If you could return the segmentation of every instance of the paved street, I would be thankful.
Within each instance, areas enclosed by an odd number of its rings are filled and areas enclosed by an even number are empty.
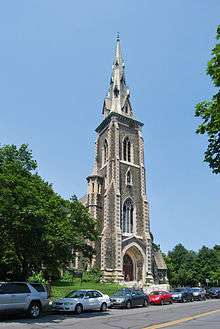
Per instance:
[[[1,318],[0,329],[46,329],[50,328],[57,329],[107,329],[113,328],[118,329],[145,329],[174,328],[183,329],[181,328],[194,329],[198,328],[207,329],[220,329],[220,300],[209,300],[204,302],[198,302],[182,304],[177,304],[162,306],[151,306],[147,308],[136,308],[129,310],[122,309],[120,310],[116,309],[110,310],[104,313],[98,312],[88,312],[79,316],[73,315],[63,315],[59,314],[47,315],[43,315],[40,319],[36,320],[25,319],[20,316],[15,316],[8,318]]]

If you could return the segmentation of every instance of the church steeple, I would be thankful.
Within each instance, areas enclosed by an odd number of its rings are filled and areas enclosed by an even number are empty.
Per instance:
[[[115,52],[115,56],[112,68],[112,73],[110,81],[110,85],[107,97],[105,99],[103,107],[103,113],[105,117],[111,112],[115,112],[126,116],[133,117],[133,115],[129,99],[130,93],[129,95],[129,90],[126,84],[125,76],[125,72],[124,68],[125,68],[124,62],[122,56],[120,41],[119,32],[117,35]]]
[[[93,260],[93,264],[101,269],[103,282],[113,280],[119,282],[129,281],[129,287],[132,282],[143,285],[152,283],[153,279],[152,275],[153,255],[151,240],[149,212],[146,191],[146,184],[144,160],[144,141],[141,135],[142,123],[136,120],[133,116],[129,99],[129,90],[125,78],[125,69],[121,51],[119,34],[117,37],[109,90],[104,102],[103,110],[104,118],[96,129],[97,135],[95,151],[95,163],[92,175],[87,178],[88,186],[87,200],[85,203],[93,217],[96,219],[100,232],[99,238],[95,243],[96,254]]]

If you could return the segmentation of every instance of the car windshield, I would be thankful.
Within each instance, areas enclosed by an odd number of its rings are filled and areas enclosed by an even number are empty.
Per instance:
[[[71,291],[67,296],[66,294],[65,298],[83,298],[85,295],[85,291]]]
[[[114,297],[118,297],[128,295],[132,294],[131,293],[131,291],[127,290],[120,290],[113,294]]]
[[[160,295],[162,293],[159,291],[154,291],[149,294],[151,295]]]

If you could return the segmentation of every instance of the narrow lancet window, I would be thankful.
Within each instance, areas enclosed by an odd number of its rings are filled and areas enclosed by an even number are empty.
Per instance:
[[[123,142],[123,160],[129,162],[131,162],[131,145],[130,141],[128,137],[126,137]]]
[[[133,203],[131,199],[127,199],[124,204],[123,206],[122,223],[121,228],[123,233],[133,233],[134,223],[134,208]]]
[[[132,185],[132,177],[130,169],[129,169],[126,175],[126,185]]]
[[[104,152],[103,161],[103,165],[107,162],[108,158],[108,143],[106,139],[105,138],[104,145]]]

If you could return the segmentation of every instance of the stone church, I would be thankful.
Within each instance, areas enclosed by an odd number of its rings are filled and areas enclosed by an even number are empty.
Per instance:
[[[96,255],[92,264],[102,269],[104,281],[112,280],[120,282],[137,282],[143,285],[155,282],[166,283],[166,266],[160,253],[154,251],[152,247],[152,236],[150,232],[149,206],[146,191],[146,174],[144,162],[144,142],[141,132],[143,124],[135,118],[130,99],[130,94],[125,77],[125,66],[122,56],[119,37],[118,35],[116,43],[115,55],[108,93],[104,101],[102,112],[103,120],[96,129],[97,135],[93,173],[87,177],[88,188],[86,197],[82,198],[81,202],[88,207],[90,212],[98,221],[101,233],[100,240],[95,244]]]

